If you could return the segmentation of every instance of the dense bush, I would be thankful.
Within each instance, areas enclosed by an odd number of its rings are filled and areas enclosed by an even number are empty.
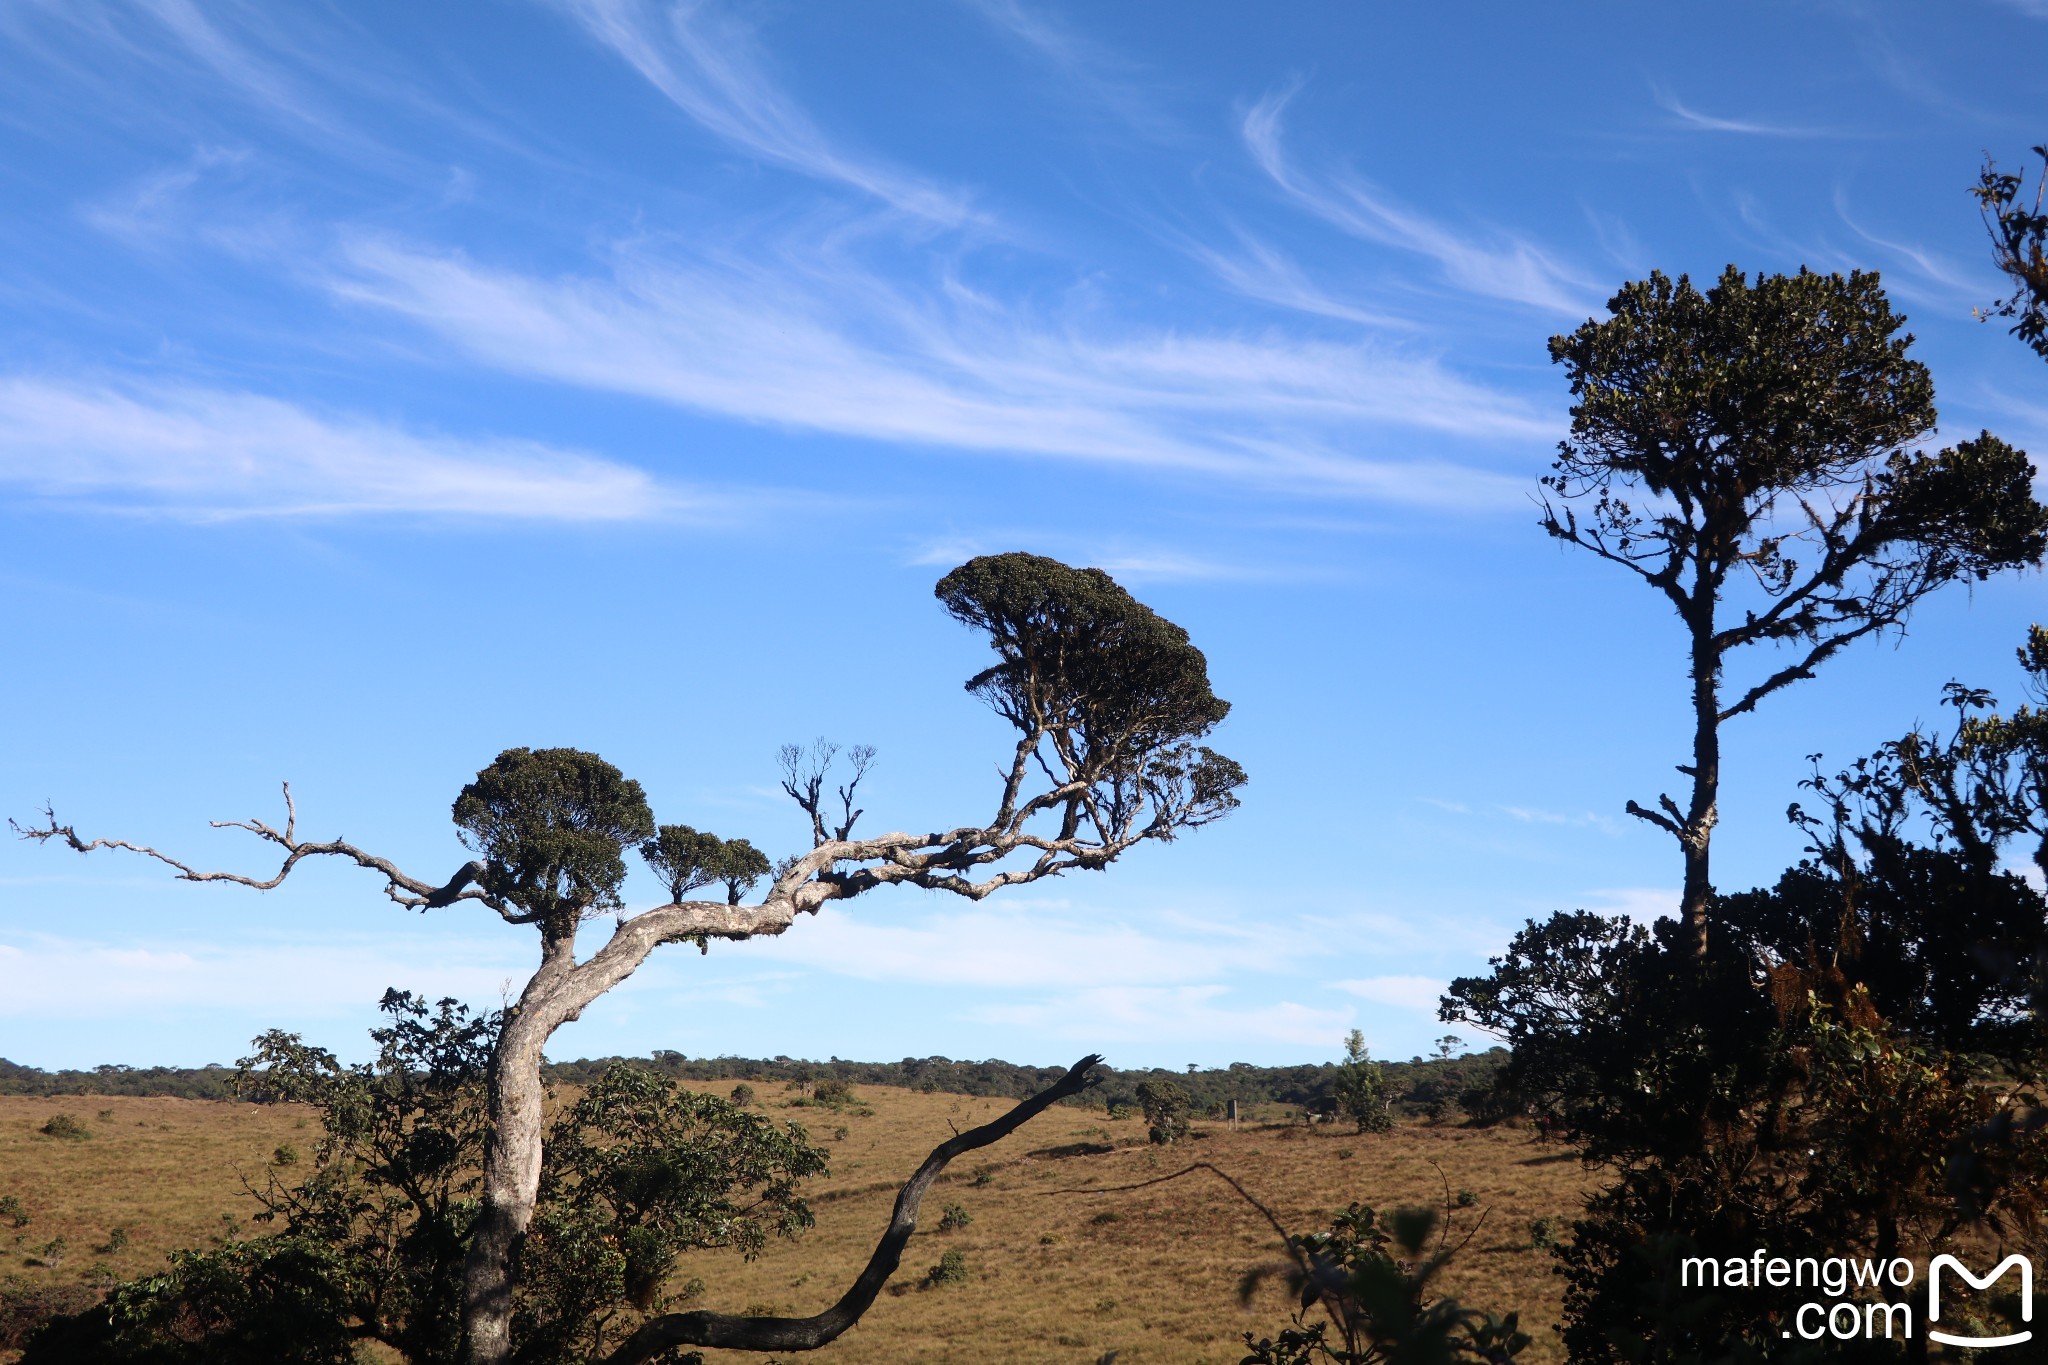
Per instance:
[[[1191,1130],[1190,1111],[1192,1106],[1188,1093],[1173,1080],[1142,1081],[1137,1088],[1136,1097],[1143,1113],[1151,1143],[1169,1146],[1187,1137]]]
[[[500,1021],[445,1000],[432,1010],[417,998],[391,992],[376,1063],[350,1068],[287,1033],[266,1034],[240,1074],[249,1092],[318,1107],[324,1134],[306,1162],[271,1166],[256,1218],[277,1230],[175,1255],[165,1273],[115,1287],[105,1308],[53,1321],[31,1344],[24,1365],[198,1365],[202,1362],[337,1365],[355,1361],[358,1342],[373,1341],[418,1365],[458,1360],[461,1270],[473,1219],[485,1130],[485,1064]],[[772,1237],[792,1236],[811,1223],[798,1183],[824,1170],[824,1158],[795,1124],[779,1125],[652,1072],[614,1065],[551,1122],[537,1211],[523,1249],[514,1327],[518,1365],[562,1365],[602,1357],[645,1316],[670,1307],[665,1288],[682,1253],[729,1248],[751,1257]]]

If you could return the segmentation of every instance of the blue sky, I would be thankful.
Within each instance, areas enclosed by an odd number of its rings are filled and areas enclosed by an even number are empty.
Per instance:
[[[2048,451],[2048,371],[1974,308],[2001,292],[1967,190],[1986,151],[2012,163],[2046,135],[2048,4],[1086,5],[967,0],[822,6],[631,3],[260,5],[0,2],[0,563],[9,611],[0,804],[249,870],[262,850],[207,820],[275,815],[288,778],[307,834],[340,834],[438,878],[463,858],[446,813],[463,781],[507,745],[595,748],[645,784],[659,815],[791,852],[805,828],[774,787],[774,748],[820,734],[881,749],[868,806],[877,829],[954,825],[990,806],[1003,725],[959,689],[985,652],[931,602],[932,581],[966,555],[1019,547],[1105,568],[1194,635],[1234,713],[1215,741],[1253,776],[1237,816],[1112,868],[970,905],[916,892],[861,899],[766,943],[667,952],[558,1038],[552,1052],[1071,1058],[1098,1049],[1119,1065],[1326,1060],[1353,1025],[1385,1056],[1425,1050],[1441,983],[1479,968],[1525,917],[1576,907],[1655,913],[1675,902],[1675,852],[1620,808],[1668,787],[1685,756],[1678,623],[1648,593],[1537,531],[1531,499],[1568,405],[1543,344],[1646,272],[1877,268],[1934,374],[1946,436],[1983,428]],[[387,984],[491,1004],[532,962],[531,937],[470,910],[408,916],[345,867],[309,867],[267,895],[177,884],[135,860],[0,846],[0,1055],[36,1065],[232,1061],[258,1029],[282,1025],[350,1054]],[[1773,879],[1801,843],[1782,818],[1812,751],[1846,759],[1927,718],[1951,676],[2014,693],[2013,647],[2044,613],[2036,574],[1929,601],[1904,641],[1866,647],[1732,726],[1716,880],[1730,889]]]

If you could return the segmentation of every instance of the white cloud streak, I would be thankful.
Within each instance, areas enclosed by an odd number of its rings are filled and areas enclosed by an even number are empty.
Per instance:
[[[1828,130],[1769,123],[1761,121],[1723,118],[1702,113],[1685,105],[1667,88],[1653,84],[1652,93],[1657,105],[1670,114],[1685,128],[1698,131],[1781,138],[1808,138],[1828,136]]]
[[[562,0],[562,7],[597,41],[611,50],[674,105],[709,132],[749,154],[821,180],[854,188],[909,214],[945,225],[958,225],[972,217],[966,197],[905,173],[860,159],[835,147],[800,105],[788,97],[769,76],[750,33],[704,0]]]
[[[1245,112],[1239,125],[1242,138],[1255,163],[1295,202],[1352,236],[1419,254],[1436,262],[1452,285],[1472,294],[1582,317],[1592,312],[1597,296],[1591,283],[1530,242],[1505,232],[1495,232],[1489,242],[1471,239],[1408,208],[1352,174],[1337,174],[1323,183],[1299,170],[1288,158],[1283,143],[1283,115],[1300,88],[1298,82],[1262,97]]]
[[[1412,320],[1370,309],[1339,297],[1311,281],[1295,262],[1266,244],[1240,232],[1240,252],[1232,253],[1190,242],[1185,250],[1228,288],[1248,298],[1305,313],[1376,328],[1412,331],[1418,328]]]
[[[115,509],[166,511],[201,519],[249,517],[405,513],[578,522],[627,520],[684,513],[694,501],[636,468],[524,441],[491,441],[424,435],[357,418],[321,416],[276,398],[180,385],[119,385],[0,375],[0,482],[21,492]]]
[[[1310,489],[1436,506],[1510,505],[1524,497],[1523,480],[1434,459],[1361,459],[1346,450],[1380,426],[1535,447],[1554,438],[1555,421],[1520,401],[1454,375],[1432,358],[1374,344],[1334,344],[1277,335],[1093,334],[1071,325],[1046,324],[962,291],[918,292],[826,247],[790,244],[777,256],[666,258],[621,251],[612,278],[535,278],[380,239],[355,239],[328,285],[338,296],[404,316],[478,360],[501,369],[738,419],[897,443],[1066,458],[1242,478],[1295,492]]]
[[[1418,1010],[1434,1014],[1447,983],[1435,978],[1416,975],[1387,975],[1333,982],[1335,988],[1369,1001],[1406,1010]]]
[[[966,0],[967,4],[992,25],[1038,56],[1087,102],[1106,111],[1140,134],[1157,139],[1177,139],[1178,129],[1151,103],[1132,65],[1052,18],[1042,6],[1025,4],[1022,0]]]
[[[272,1010],[289,1019],[317,1011],[361,1009],[392,986],[483,1002],[496,999],[508,974],[521,980],[529,968],[440,944],[430,955],[335,943],[233,946],[109,943],[38,936],[0,943],[0,1017],[43,1020],[124,1018],[166,1010]]]

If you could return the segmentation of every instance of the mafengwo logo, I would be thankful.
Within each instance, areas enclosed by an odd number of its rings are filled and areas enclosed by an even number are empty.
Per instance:
[[[1988,1337],[1957,1336],[1937,1329],[1932,1325],[1940,1319],[1942,1272],[1950,1268],[1973,1288],[1986,1290],[2010,1270],[2018,1269],[2020,1289],[2020,1316],[2022,1321],[2031,1323],[2033,1300],[2032,1266],[2028,1259],[2018,1253],[2009,1256],[1987,1275],[1980,1278],[1954,1256],[1945,1254],[1935,1257],[1930,1264],[1928,1274],[1928,1336],[1931,1340],[1955,1346],[1978,1348],[1998,1347],[2023,1343],[2032,1338],[2030,1329],[2007,1335]]]
[[[1759,1249],[1748,1258],[1681,1258],[1681,1287],[1723,1289],[1811,1287],[1827,1297],[1799,1304],[1782,1335],[1812,1341],[1828,1336],[1838,1340],[1914,1337],[1913,1305],[1905,1293],[1917,1279],[1914,1263],[1904,1257],[1881,1262],[1867,1258],[1779,1257]],[[1930,1341],[1977,1350],[2022,1344],[2032,1339],[2031,1327],[2005,1334],[1974,1334],[1942,1329],[1945,1289],[1949,1296],[1948,1326],[1959,1326],[1967,1317],[1967,1302],[1958,1308],[1959,1280],[1971,1290],[1986,1291],[2016,1270],[2019,1321],[2031,1324],[2033,1308],[2033,1267],[2026,1257],[2015,1252],[1981,1277],[1954,1254],[1937,1255],[1927,1266],[1926,1335]],[[1882,1301],[1888,1288],[1894,1301]]]

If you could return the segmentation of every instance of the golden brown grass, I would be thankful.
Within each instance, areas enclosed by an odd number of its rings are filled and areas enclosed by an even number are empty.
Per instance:
[[[1386,1210],[1470,1189],[1478,1203],[1459,1212],[1461,1234],[1485,1212],[1486,1222],[1445,1276],[1443,1288],[1482,1308],[1518,1309],[1537,1342],[1523,1358],[1537,1365],[1557,1360],[1557,1286],[1546,1255],[1528,1246],[1532,1220],[1574,1215],[1591,1178],[1557,1148],[1533,1144],[1525,1131],[1403,1126],[1381,1137],[1285,1126],[1199,1124],[1196,1141],[1165,1150],[1144,1145],[1141,1122],[1057,1107],[999,1145],[964,1157],[932,1192],[896,1283],[852,1332],[814,1357],[821,1365],[918,1362],[1092,1362],[1117,1349],[1119,1365],[1237,1361],[1246,1329],[1270,1334],[1287,1316],[1282,1291],[1269,1284],[1241,1308],[1237,1290],[1245,1272],[1280,1255],[1270,1228],[1223,1184],[1205,1173],[1125,1194],[1073,1195],[1058,1190],[1139,1183],[1202,1159],[1232,1173],[1295,1230],[1311,1230],[1353,1199]],[[259,1173],[281,1142],[309,1152],[319,1127],[305,1110],[164,1099],[0,1097],[0,1194],[19,1197],[34,1220],[17,1234],[0,1223],[1,1272],[81,1281],[99,1261],[123,1277],[148,1272],[174,1247],[203,1245],[227,1216],[245,1220],[254,1209],[236,1172]],[[758,1085],[767,1112],[799,1120],[832,1155],[832,1173],[810,1187],[818,1225],[798,1242],[773,1246],[755,1263],[710,1253],[688,1258],[679,1275],[707,1282],[701,1306],[732,1312],[812,1313],[836,1298],[872,1249],[899,1183],[938,1141],[1004,1111],[1011,1102],[860,1086],[869,1114],[782,1106],[786,1096]],[[948,1248],[964,1253],[971,1278],[965,1285],[912,1288]],[[94,1133],[85,1142],[45,1138],[36,1131],[55,1113],[67,1113]],[[964,1206],[972,1223],[951,1233],[935,1231],[944,1205]],[[70,1244],[60,1266],[26,1264],[57,1235]],[[117,1253],[97,1253],[116,1225],[128,1229],[129,1244]],[[734,1362],[761,1358],[714,1351],[713,1359]],[[726,1094],[731,1084],[695,1087]]]

